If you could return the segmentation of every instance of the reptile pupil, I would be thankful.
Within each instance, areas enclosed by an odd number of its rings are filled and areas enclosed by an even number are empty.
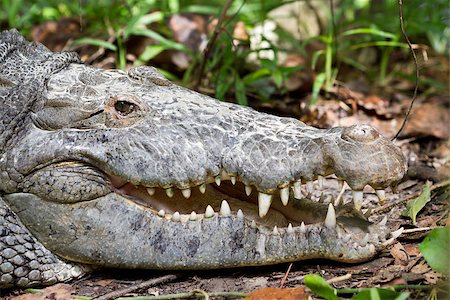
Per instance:
[[[125,101],[117,101],[114,105],[116,111],[120,113],[122,115],[127,115],[134,111],[135,109],[135,105],[132,103]]]

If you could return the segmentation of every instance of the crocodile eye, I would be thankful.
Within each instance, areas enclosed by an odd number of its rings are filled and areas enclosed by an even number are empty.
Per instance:
[[[137,105],[133,103],[126,101],[117,101],[114,105],[115,110],[118,112],[122,115],[127,115],[138,109]]]
[[[355,126],[351,126],[344,129],[341,135],[341,138],[345,140],[350,141],[366,142],[371,142],[379,138],[380,135],[377,130],[372,127],[368,125],[353,125]]]

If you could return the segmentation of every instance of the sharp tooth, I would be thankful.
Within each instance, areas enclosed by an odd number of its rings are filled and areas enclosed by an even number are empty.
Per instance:
[[[307,181],[306,183],[306,187],[308,194],[311,194],[313,191],[313,182],[311,181]]]
[[[395,239],[399,237],[402,233],[404,229],[402,226],[401,228],[396,231],[395,231],[391,233],[391,237]]]
[[[289,234],[293,234],[294,232],[293,228],[291,223],[289,223],[287,229],[287,233]]]
[[[368,243],[369,239],[369,234],[367,233],[364,237],[364,238],[360,240],[359,245],[363,247],[364,246]]]
[[[189,218],[190,221],[196,221],[197,219],[197,215],[195,211],[192,211]]]
[[[300,226],[300,231],[301,233],[305,233],[306,231],[306,227],[303,221]]]
[[[219,176],[221,176],[221,180],[230,180],[230,176],[223,168],[221,171],[221,175]]]
[[[231,210],[229,205],[227,201],[225,200],[223,200],[221,204],[220,213],[219,211],[220,215],[225,216],[229,216],[231,214]]]
[[[257,226],[255,220],[252,220],[251,224],[251,228],[255,228],[253,229],[257,228]]]
[[[288,204],[289,198],[289,186],[285,187],[281,189],[280,190],[280,196],[282,204],[285,206]]]
[[[353,191],[353,197],[354,205],[357,210],[361,210],[363,198],[363,191]]]
[[[219,174],[218,176],[215,177],[215,182],[217,186],[220,186],[221,182],[221,178]]]
[[[206,184],[204,183],[199,186],[199,190],[203,195],[206,191]]]
[[[231,176],[231,178],[230,179],[232,184],[235,185],[236,183],[236,177],[235,176]]]
[[[272,195],[267,194],[259,192],[258,197],[259,215],[262,218],[266,215],[270,208],[271,203],[272,199]]]
[[[382,220],[377,224],[380,226],[385,226],[387,223],[387,216],[385,215]]]
[[[336,224],[336,217],[335,210],[332,204],[330,203],[328,207],[328,209],[327,214],[325,220],[325,226],[329,228],[335,228]]]
[[[172,188],[168,188],[164,191],[166,191],[166,195],[170,198],[173,197],[174,193],[174,189]]]
[[[153,196],[155,193],[156,189],[154,188],[147,188],[147,191],[150,196]]]
[[[185,189],[182,190],[182,194],[187,200],[191,195],[191,189],[189,188]]]
[[[180,221],[181,217],[179,213],[180,212],[175,212],[172,216],[172,221]]]
[[[158,213],[158,216],[163,217],[165,216],[165,211],[164,210],[160,210]]]
[[[248,185],[245,185],[245,192],[248,197],[250,195],[252,191],[252,187]]]
[[[274,226],[273,230],[273,234],[275,235],[279,235],[279,232],[277,226]]]
[[[376,195],[377,195],[379,200],[381,203],[385,201],[384,200],[386,199],[385,191],[383,190],[376,190]]]
[[[382,247],[386,247],[393,243],[395,240],[395,238],[391,238],[385,241],[381,244]]]
[[[205,211],[204,216],[205,218],[209,218],[213,217],[215,213],[214,214],[214,209],[209,205],[208,205]]]
[[[320,175],[318,175],[318,187],[321,191],[323,189],[324,181],[324,177]]]
[[[344,187],[345,183],[344,180],[338,179],[338,190],[341,191]]]
[[[294,198],[298,199],[302,199],[303,197],[302,198],[301,187],[301,181],[295,181],[293,185],[294,194]]]
[[[244,215],[241,209],[239,209],[237,213],[237,218],[240,219],[244,219]]]

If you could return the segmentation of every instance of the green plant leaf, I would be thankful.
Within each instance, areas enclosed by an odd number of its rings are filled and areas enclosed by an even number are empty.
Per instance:
[[[315,293],[328,300],[339,300],[338,296],[335,294],[338,292],[319,275],[315,274],[309,274],[311,275],[306,275],[304,278],[304,284],[309,288]]]
[[[376,36],[378,36],[391,39],[396,39],[397,37],[396,35],[389,32],[388,32],[373,28],[356,28],[358,29],[354,29],[343,32],[342,34],[345,36],[353,35],[358,34],[368,34]]]
[[[282,86],[283,80],[283,75],[280,69],[275,69],[272,75],[272,79],[273,79],[277,88],[280,88]]]
[[[265,68],[261,68],[257,70],[251,73],[250,73],[243,78],[243,82],[247,85],[248,85],[262,78],[268,77],[271,75],[271,71],[269,69]]]
[[[117,46],[112,43],[109,42],[104,40],[93,38],[82,38],[75,40],[73,43],[74,45],[87,44],[108,49],[112,51],[117,51]]]
[[[312,91],[310,104],[314,106],[317,102],[318,96],[321,89],[326,79],[326,74],[324,73],[319,73],[316,77],[313,84],[313,89]]]
[[[243,82],[238,75],[237,77],[236,75],[235,82],[235,95],[238,102],[241,105],[247,106],[248,105],[248,101],[246,95],[245,86]]]
[[[417,215],[422,209],[431,199],[430,189],[431,183],[427,182],[424,186],[422,191],[420,195],[417,197],[409,201],[406,208],[402,213],[403,216],[411,218],[414,225],[416,225],[416,217]]]
[[[400,293],[389,289],[381,288],[370,288],[362,291],[357,294],[350,299],[355,300],[404,300],[408,299],[409,295],[409,293],[405,292]]]
[[[434,271],[445,274],[450,275],[450,259],[449,255],[450,251],[450,228],[445,227],[443,228],[436,228],[431,231],[419,245],[419,249],[426,261]]]
[[[149,45],[151,46],[147,46],[140,56],[139,55],[138,61],[142,62],[146,62],[150,60],[159,54],[166,49],[166,47],[162,45]]]

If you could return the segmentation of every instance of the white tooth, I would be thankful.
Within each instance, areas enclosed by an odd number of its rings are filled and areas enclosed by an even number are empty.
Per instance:
[[[154,188],[147,188],[147,191],[150,196],[153,196],[155,193],[156,189]]]
[[[378,197],[381,203],[382,202],[386,199],[385,191],[383,190],[376,190],[376,194]]]
[[[328,207],[327,216],[326,214],[325,222],[325,226],[329,228],[335,228],[336,224],[336,217],[335,210],[332,203],[330,203]]]
[[[268,212],[272,201],[272,195],[267,194],[259,192],[258,197],[259,215],[262,219]]]
[[[301,181],[295,181],[293,185],[294,194],[294,198],[298,199],[302,199],[303,197],[302,198],[301,187]]]
[[[291,223],[289,223],[287,229],[287,233],[289,234],[293,234],[294,232],[293,228]]]
[[[173,197],[174,193],[174,192],[173,188],[168,188],[164,191],[166,191],[166,195],[170,198]]]
[[[223,200],[221,204],[220,213],[219,211],[220,215],[225,216],[229,216],[231,214],[231,210],[229,205],[227,201],[225,200]]]
[[[251,224],[251,228],[257,228],[257,226],[255,220],[252,220]]]
[[[395,238],[391,238],[387,240],[381,244],[382,247],[386,247],[393,243],[395,240]]]
[[[323,189],[324,183],[324,177],[320,175],[318,175],[318,187],[321,191]]]
[[[231,178],[230,179],[232,184],[235,185],[236,183],[236,177],[235,176],[231,176]]]
[[[399,237],[402,233],[404,229],[402,226],[401,228],[396,231],[392,232],[391,233],[391,237],[395,239]]]
[[[300,226],[300,231],[301,233],[305,233],[306,231],[306,227],[303,221]]]
[[[220,186],[221,182],[221,178],[219,174],[218,176],[215,177],[215,182],[217,186]]]
[[[203,195],[206,191],[206,184],[204,183],[199,186],[199,190]]]
[[[245,185],[245,192],[248,197],[250,195],[252,191],[252,187],[248,185]]]
[[[158,213],[158,216],[163,217],[165,216],[165,211],[164,210],[160,210]]]
[[[172,221],[180,221],[181,217],[179,213],[180,212],[175,212],[172,216]]]
[[[385,215],[382,220],[377,224],[380,226],[385,226],[387,223],[387,216]]]
[[[369,239],[369,235],[368,232],[360,242],[360,246],[364,246],[368,243]]]
[[[361,210],[363,198],[363,191],[353,191],[353,197],[354,205],[357,210]]]
[[[208,205],[205,211],[204,216],[206,218],[210,218],[214,216],[214,209],[209,205]]]
[[[189,188],[181,190],[183,196],[187,199],[191,196],[191,190],[192,189]]]
[[[280,234],[279,233],[277,226],[274,226],[273,230],[273,234],[276,235]]]
[[[241,209],[240,208],[237,212],[237,218],[240,219],[244,219],[244,215]]]
[[[289,188],[287,185],[287,187],[280,189],[280,196],[282,204],[285,206],[288,204],[289,198]]]
[[[306,183],[306,187],[308,194],[311,194],[313,191],[313,182],[311,181],[307,181]]]
[[[196,221],[197,219],[197,215],[195,211],[192,211],[189,218],[190,221]]]

